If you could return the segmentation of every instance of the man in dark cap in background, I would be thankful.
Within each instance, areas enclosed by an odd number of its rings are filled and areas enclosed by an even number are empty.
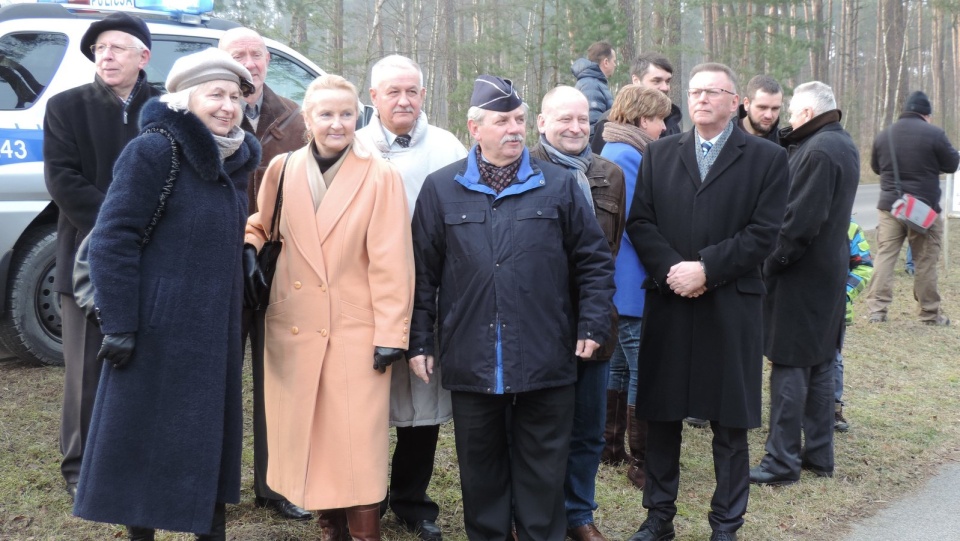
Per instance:
[[[101,204],[112,179],[113,165],[125,145],[138,134],[140,109],[147,100],[160,94],[159,90],[148,84],[144,70],[150,59],[151,35],[142,19],[123,12],[116,12],[91,25],[79,43],[84,55],[95,64],[96,74],[93,82],[63,92],[49,99],[45,113],[43,149],[46,187],[60,211],[58,227],[55,290],[60,294],[65,377],[60,443],[63,456],[61,469],[69,494],[74,497],[100,372],[97,356],[103,338],[95,324],[87,320],[73,297],[72,274],[77,247],[93,227]]]
[[[928,97],[921,90],[910,94],[899,120],[875,137],[871,157],[871,169],[880,176],[881,191],[878,204],[877,249],[875,260],[875,272],[867,298],[870,323],[886,322],[888,308],[892,301],[894,268],[904,239],[908,241],[915,261],[914,295],[920,305],[920,319],[924,324],[943,326],[949,325],[950,319],[942,312],[937,283],[937,265],[942,245],[943,227],[939,174],[956,172],[960,157],[943,130],[930,124],[932,109]],[[892,204],[901,196],[903,192],[913,195],[931,207],[939,215],[925,233],[911,229],[890,214]],[[900,189],[896,186],[894,163],[899,174]]]
[[[565,168],[531,157],[524,144],[527,109],[509,80],[483,74],[476,79],[468,116],[468,129],[477,143],[464,158],[427,176],[419,195],[412,223],[416,263],[416,290],[411,332],[410,369],[423,378],[436,353],[443,357],[442,384],[451,394],[466,530],[469,539],[509,539],[513,516],[519,540],[561,541],[565,534],[563,482],[573,419],[577,358],[588,359],[610,337],[614,266],[608,243],[574,175]],[[434,324],[439,321],[439,352],[434,351]],[[571,296],[571,284],[578,290],[577,309]]]

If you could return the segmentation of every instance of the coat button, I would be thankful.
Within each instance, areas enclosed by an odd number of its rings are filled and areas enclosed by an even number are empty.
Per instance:
[[[408,318],[404,318],[403,321],[404,324],[406,324],[410,322],[410,319]]]
[[[325,284],[323,283],[321,283],[320,288],[322,292],[326,292],[327,289]]]
[[[291,332],[295,335],[299,333],[299,328],[295,326],[291,328]]]
[[[324,328],[323,330],[322,328],[320,332],[321,336],[325,337],[329,334],[328,333],[327,329]]]
[[[302,283],[299,281],[295,281],[293,285],[295,289],[299,289],[302,287]]]
[[[405,336],[400,338],[402,343],[406,343],[407,341],[407,337]]]
[[[538,216],[542,216],[542,211],[539,211],[538,209],[537,214]]]
[[[409,331],[408,327],[404,327],[403,330],[404,333],[408,333]]]

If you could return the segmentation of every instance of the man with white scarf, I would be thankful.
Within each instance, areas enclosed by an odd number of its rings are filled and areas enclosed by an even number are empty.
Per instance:
[[[625,185],[623,172],[616,164],[592,152],[590,146],[589,104],[586,96],[574,87],[557,86],[544,96],[537,124],[541,135],[538,143],[530,151],[531,156],[552,162],[571,171],[577,179],[580,188],[593,209],[615,259],[625,226]],[[575,412],[564,486],[567,536],[577,541],[600,541],[605,539],[594,525],[593,512],[598,507],[595,501],[595,480],[605,442],[606,392],[609,366],[617,341],[611,338],[588,359],[577,359],[578,378],[575,387]],[[616,310],[611,313],[612,336],[616,336]]]
[[[429,124],[422,107],[425,91],[422,72],[416,61],[400,55],[390,55],[377,62],[372,68],[370,93],[376,112],[368,125],[356,132],[357,139],[395,165],[401,173],[411,214],[415,208],[420,189],[427,175],[466,156],[466,150],[462,143],[450,132]],[[437,541],[443,538],[436,521],[440,510],[426,493],[432,475],[440,425],[452,417],[450,393],[441,387],[439,363],[430,368],[426,382],[419,379],[404,363],[393,364],[390,405],[390,425],[396,427],[397,442],[394,454],[388,499],[380,507],[384,514],[388,503],[400,523],[426,541]]]

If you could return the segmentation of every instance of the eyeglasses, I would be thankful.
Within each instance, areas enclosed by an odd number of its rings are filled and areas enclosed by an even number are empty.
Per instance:
[[[125,46],[113,44],[105,44],[99,43],[90,46],[90,51],[95,55],[99,56],[104,54],[109,49],[112,54],[116,56],[133,49],[142,49],[138,46]]]
[[[687,89],[688,98],[694,99],[699,98],[705,92],[709,100],[718,97],[723,93],[729,94],[735,96],[735,93],[721,88],[705,88],[701,89],[695,88]]]

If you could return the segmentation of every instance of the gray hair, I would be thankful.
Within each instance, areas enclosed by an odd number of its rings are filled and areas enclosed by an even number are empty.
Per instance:
[[[189,106],[189,101],[194,92],[198,89],[200,85],[195,85],[176,92],[168,93],[160,96],[159,101],[166,104],[169,109],[173,111],[180,112],[187,111]]]
[[[476,106],[471,106],[467,112],[467,119],[471,120],[477,124],[482,124],[486,113],[489,111]],[[529,105],[525,102],[521,102],[521,106],[525,115],[529,115],[530,111]]]
[[[371,69],[371,88],[377,88],[384,78],[384,73],[388,68],[403,69],[413,69],[417,71],[419,75],[419,81],[420,87],[424,87],[424,81],[422,69],[418,63],[411,59],[401,55],[396,54],[387,56],[375,63]]]
[[[836,102],[832,88],[828,85],[819,81],[813,81],[797,86],[794,90],[793,96],[791,99],[791,106],[797,107],[793,105],[798,102],[804,106],[812,109],[815,116],[837,108]]]
[[[722,63],[708,62],[695,65],[690,72],[689,77],[691,79],[697,74],[701,72],[724,73],[730,82],[734,93],[738,93],[737,87],[738,87],[736,75],[730,67]]]

